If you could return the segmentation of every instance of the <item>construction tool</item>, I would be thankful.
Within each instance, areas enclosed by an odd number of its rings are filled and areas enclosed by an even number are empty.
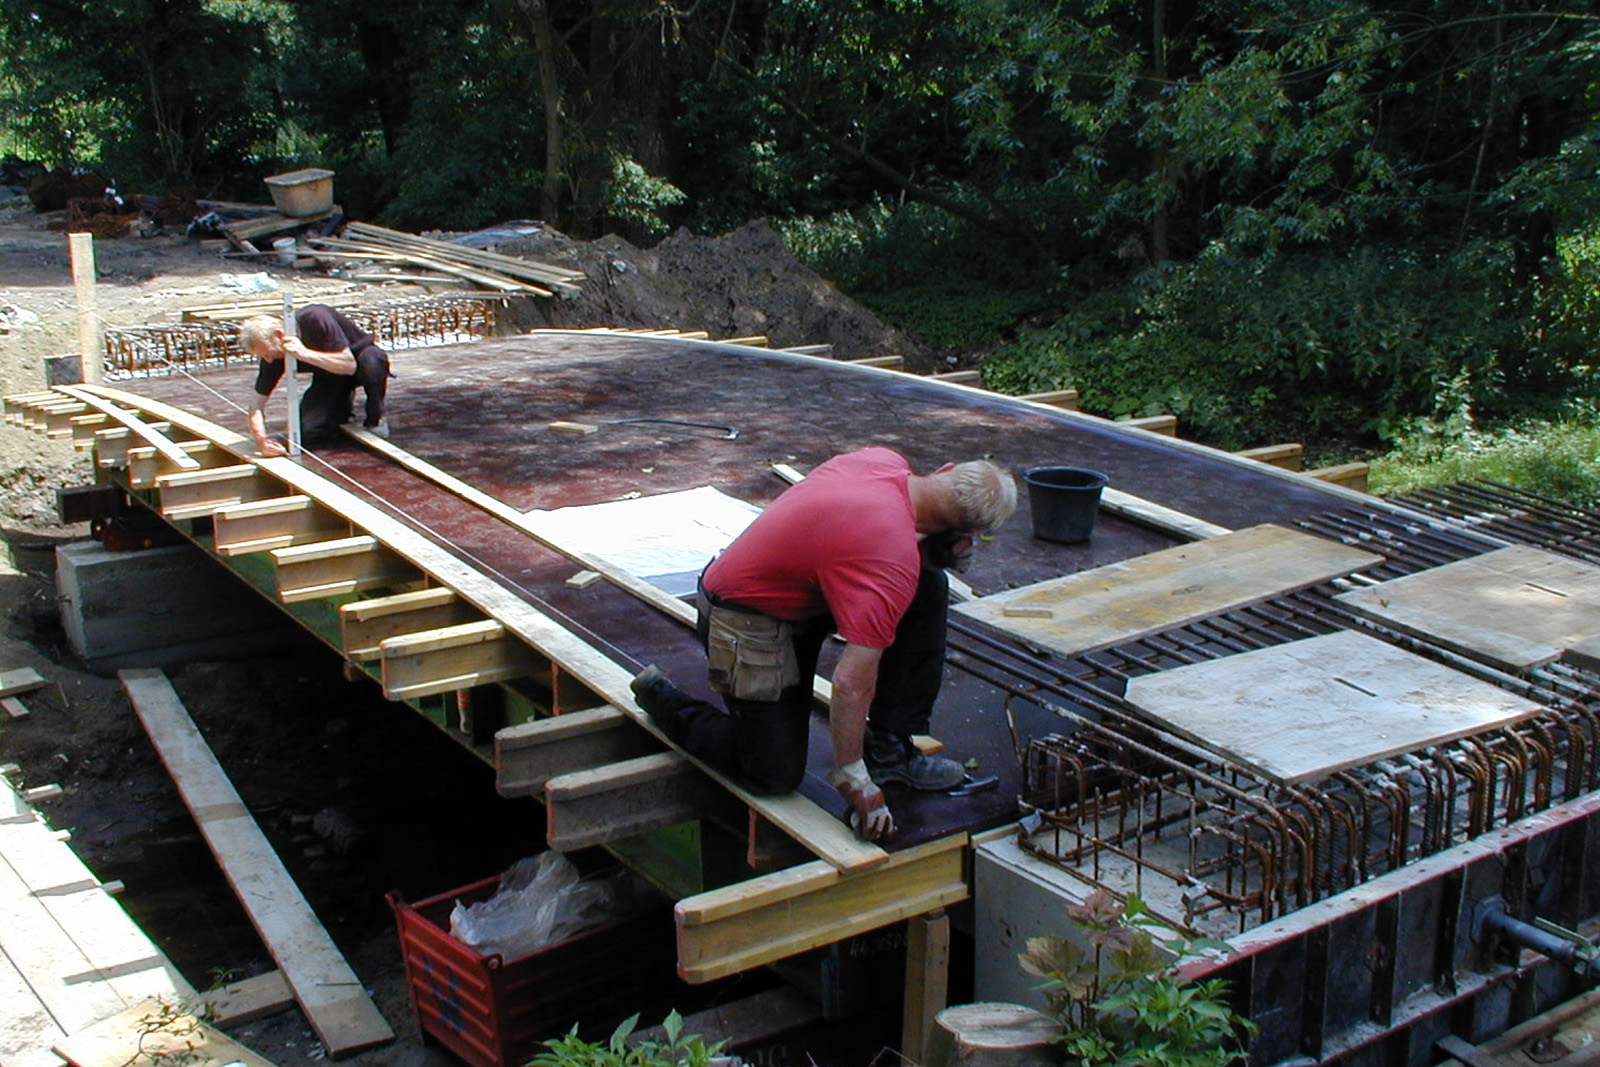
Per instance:
[[[947,790],[947,795],[960,798],[972,796],[995,789],[999,782],[999,775],[976,777],[967,772],[959,784]]]
[[[611,425],[654,423],[723,431],[718,439],[733,440],[738,438],[738,430],[731,426],[701,422],[661,418],[630,418],[632,419],[612,420]]]

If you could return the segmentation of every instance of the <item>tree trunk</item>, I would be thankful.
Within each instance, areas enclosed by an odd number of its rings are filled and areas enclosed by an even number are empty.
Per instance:
[[[938,1013],[928,1050],[927,1067],[1054,1067],[1057,1061],[1053,1039],[1061,1035],[1063,1028],[1057,1021],[1039,1011],[1019,1005],[991,1002],[970,1004],[948,1008]]]
[[[544,122],[545,147],[541,205],[542,219],[552,225],[559,225],[562,143],[560,88],[557,75],[554,41],[545,0],[518,0],[529,21],[533,38]]]

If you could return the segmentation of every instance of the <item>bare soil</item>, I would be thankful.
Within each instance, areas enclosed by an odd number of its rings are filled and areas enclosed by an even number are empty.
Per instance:
[[[244,647],[236,661],[174,664],[168,674],[248,806],[398,1035],[396,1044],[343,1060],[357,1066],[442,1067],[457,1060],[420,1040],[411,1014],[387,891],[413,901],[479,880],[542,848],[542,813],[496,797],[490,769],[416,714],[386,702],[371,682],[347,680],[339,657],[308,636],[289,651],[263,657]],[[94,480],[88,459],[65,445],[5,424],[0,430],[0,670],[32,666],[61,689],[30,696],[28,717],[0,720],[0,763],[16,764],[19,787],[58,783],[64,794],[39,806],[101,880],[124,882],[123,904],[198,988],[246,977],[274,966],[219,872],[115,679],[86,669],[67,646],[60,623],[53,577],[55,546],[90,534],[86,526],[62,526],[55,517],[55,489]],[[831,343],[842,356],[902,353],[926,368],[934,357],[879,322],[790,257],[770,227],[755,224],[718,239],[679,234],[647,252],[612,238],[581,244],[551,231],[501,250],[580,268],[591,278],[575,299],[521,302],[506,316],[513,331],[544,325],[704,329],[715,337],[767,334],[776,346]],[[177,232],[95,242],[97,313],[111,326],[177,322],[182,306],[228,300],[227,276],[265,272],[302,303],[361,288],[375,301],[427,292],[411,284],[366,285],[270,262],[226,258]],[[62,218],[0,205],[0,393],[42,389],[45,357],[76,350],[77,312],[65,234],[50,226]],[[233,1030],[234,1036],[282,1067],[319,1063],[327,1055],[299,1013],[290,1011]]]

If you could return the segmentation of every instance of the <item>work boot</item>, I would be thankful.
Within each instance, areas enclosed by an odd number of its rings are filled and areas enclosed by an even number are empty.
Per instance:
[[[948,789],[960,784],[966,774],[963,766],[955,760],[921,753],[908,739],[885,734],[875,734],[869,738],[866,762],[870,777],[877,783],[900,782],[920,791],[936,791]]]
[[[389,422],[387,418],[382,418],[377,423],[364,425],[364,428],[370,433],[382,439],[389,439],[391,435]]]

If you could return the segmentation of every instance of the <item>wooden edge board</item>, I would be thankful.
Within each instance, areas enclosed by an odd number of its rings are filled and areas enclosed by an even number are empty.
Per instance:
[[[394,1034],[300,893],[209,748],[163,672],[153,669],[124,669],[117,673],[135,710],[229,881],[324,1045],[335,1056],[394,1040]]]
[[[665,736],[636,703],[629,685],[634,674],[489,576],[463,562],[371,504],[284,456],[260,459],[260,466],[294,491],[304,493],[343,516],[356,528],[380,535],[388,547],[492,617],[583,683],[599,698],[627,712],[639,726],[670,747]],[[859,870],[883,863],[889,854],[873,843],[861,841],[842,821],[799,793],[773,797],[755,795],[697,760],[699,765],[769,822],[838,869]],[[166,403],[102,385],[92,387],[96,396],[135,406],[157,418],[172,420],[240,455],[254,447],[248,437]]]

